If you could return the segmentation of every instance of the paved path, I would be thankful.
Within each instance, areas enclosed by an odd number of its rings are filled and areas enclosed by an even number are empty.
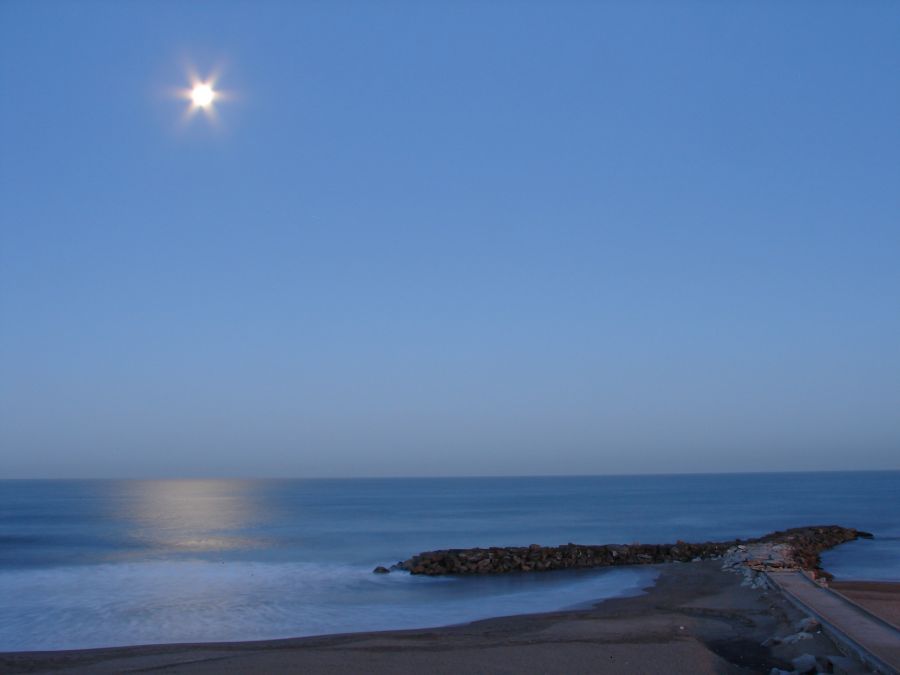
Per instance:
[[[768,578],[789,597],[822,622],[823,627],[837,639],[861,656],[868,664],[885,673],[900,673],[900,631],[887,622],[850,601],[841,595],[818,585],[801,572],[769,572]]]

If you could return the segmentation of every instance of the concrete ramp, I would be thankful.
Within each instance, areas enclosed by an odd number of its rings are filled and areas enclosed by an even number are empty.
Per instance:
[[[871,668],[881,673],[899,675],[900,671],[900,631],[890,623],[839,594],[817,584],[802,572],[768,572],[767,576],[774,586],[803,611],[818,619],[827,633]]]

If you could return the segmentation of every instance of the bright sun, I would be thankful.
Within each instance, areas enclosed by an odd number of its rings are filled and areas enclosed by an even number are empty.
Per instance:
[[[190,92],[190,96],[194,106],[200,108],[206,108],[210,106],[215,98],[216,94],[209,83],[196,83]]]

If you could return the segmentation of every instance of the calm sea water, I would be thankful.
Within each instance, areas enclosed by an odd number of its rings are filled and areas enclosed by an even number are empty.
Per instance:
[[[826,567],[839,577],[900,580],[900,472],[852,473],[448,479],[313,480],[0,481],[0,650],[57,649],[145,643],[254,639],[449,624],[498,615],[561,609],[608,597],[638,592],[653,582],[654,570],[639,568],[467,578],[422,578],[400,573],[373,575],[371,569],[428,549],[472,546],[583,543],[698,541],[757,536],[775,529],[811,524],[838,524],[872,531],[877,539],[850,543],[826,554]]]

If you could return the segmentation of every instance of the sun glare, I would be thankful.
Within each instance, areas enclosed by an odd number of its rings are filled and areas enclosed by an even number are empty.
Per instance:
[[[217,88],[220,72],[215,70],[202,75],[189,66],[186,73],[187,79],[186,86],[171,91],[179,98],[187,102],[182,118],[183,123],[187,123],[192,119],[198,117],[204,118],[213,125],[218,125],[219,121],[217,108],[221,104],[232,100],[234,93]]]
[[[209,83],[196,83],[193,87],[190,93],[191,99],[194,106],[200,108],[208,108],[212,103],[216,94]]]

